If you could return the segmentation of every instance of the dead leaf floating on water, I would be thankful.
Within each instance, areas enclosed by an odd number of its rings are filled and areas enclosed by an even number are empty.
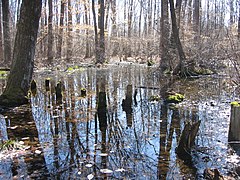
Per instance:
[[[122,168],[121,168],[114,171],[119,172],[124,172],[126,170]]]
[[[85,166],[88,168],[90,168],[94,165],[92,164],[87,164]]]
[[[35,150],[36,155],[37,154],[41,154],[41,151],[39,150]]]
[[[94,178],[94,175],[93,174],[89,174],[87,177],[88,180],[90,180]]]
[[[19,126],[13,126],[9,128],[13,130],[15,129]]]
[[[113,173],[113,171],[109,169],[100,169],[100,172],[105,174],[109,174]]]
[[[100,153],[99,156],[104,156],[102,157],[107,156],[109,155],[106,153]]]

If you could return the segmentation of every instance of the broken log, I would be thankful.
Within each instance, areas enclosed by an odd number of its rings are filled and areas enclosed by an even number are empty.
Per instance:
[[[196,121],[198,122],[190,123],[191,122],[186,123],[180,137],[179,143],[177,149],[176,147],[176,152],[179,158],[184,159],[182,160],[187,160],[191,159],[191,149],[194,144],[196,136],[198,132],[200,124],[201,121]]]

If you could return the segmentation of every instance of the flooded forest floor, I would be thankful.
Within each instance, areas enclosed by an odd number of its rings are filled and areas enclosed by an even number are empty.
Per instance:
[[[170,76],[160,76],[157,67],[148,67],[144,65],[125,63],[111,64],[101,68],[89,67],[84,67],[69,68],[64,71],[53,71],[43,70],[35,71],[34,76],[37,86],[37,92],[29,97],[31,104],[15,108],[0,115],[0,140],[9,144],[2,143],[0,157],[0,179],[204,179],[203,173],[206,168],[218,169],[222,175],[226,176],[230,179],[238,179],[240,171],[240,150],[228,144],[228,132],[230,117],[230,102],[239,100],[239,95],[228,73],[224,73],[187,79],[174,79]],[[178,158],[175,152],[181,132],[185,123],[189,121],[193,122],[201,120],[200,127],[193,150],[191,162],[185,162]],[[166,104],[165,99],[166,92],[174,92],[184,94],[185,100],[178,104]],[[62,99],[56,99],[55,87],[60,80],[63,86]],[[6,78],[0,79],[1,91],[6,84]],[[46,80],[50,81],[50,86],[46,89]],[[151,97],[159,97],[157,101]]]

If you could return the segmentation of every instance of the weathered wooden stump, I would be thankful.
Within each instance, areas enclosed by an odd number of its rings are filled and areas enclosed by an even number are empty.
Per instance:
[[[182,160],[187,160],[191,159],[191,149],[194,144],[196,136],[198,132],[201,120],[196,122],[192,123],[189,122],[186,124],[185,125],[181,135],[180,138],[178,146],[176,150],[176,152],[179,158],[184,159]]]
[[[62,83],[63,82],[59,81],[56,86],[55,88],[56,94],[56,100],[59,101],[57,100],[62,100]]]
[[[45,79],[45,85],[46,91],[49,91],[50,89],[50,78],[46,78],[48,79]]]
[[[86,97],[87,93],[86,89],[85,88],[81,88],[81,97]]]
[[[238,142],[239,144],[240,140],[240,106],[239,102],[232,102],[231,105],[231,109],[230,122],[228,138],[228,142],[235,143],[233,142]]]

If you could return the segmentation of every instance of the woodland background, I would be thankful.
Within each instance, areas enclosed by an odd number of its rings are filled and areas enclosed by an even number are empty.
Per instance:
[[[161,62],[164,70],[170,70],[174,69],[178,61],[178,57],[175,46],[176,46],[172,33],[172,23],[170,15],[170,8],[168,0],[100,0],[96,1],[92,0],[43,0],[43,5],[36,50],[36,59],[35,63],[36,67],[41,67],[46,65],[60,65],[79,62],[108,62],[113,59],[116,60],[126,60],[141,63],[148,61],[152,61],[157,63]],[[229,59],[235,66],[239,57],[240,21],[239,15],[240,1],[236,0],[176,0],[174,3],[177,25],[181,42],[188,62],[193,62],[197,66],[214,66],[222,60]],[[3,0],[1,6],[0,32],[2,32],[2,36],[0,36],[0,58],[3,66],[10,65],[12,50],[16,29],[16,24],[19,17],[21,1]],[[105,54],[97,53],[101,57],[96,57],[95,51],[101,49]]]

